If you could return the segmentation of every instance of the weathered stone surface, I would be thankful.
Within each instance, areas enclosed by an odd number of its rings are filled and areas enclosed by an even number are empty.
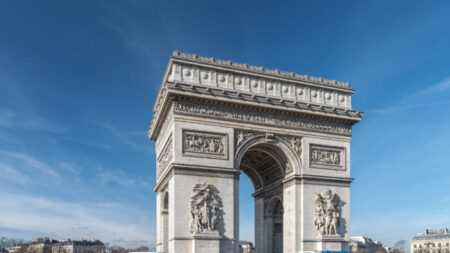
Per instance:
[[[154,109],[154,114],[148,134],[151,139],[156,141],[157,167],[157,251],[196,253],[207,252],[239,252],[239,173],[246,173],[255,186],[255,245],[257,252],[344,251],[348,250],[350,214],[350,146],[352,125],[360,121],[363,113],[351,109],[351,96],[354,91],[349,84],[272,70],[176,52],[171,58]]]

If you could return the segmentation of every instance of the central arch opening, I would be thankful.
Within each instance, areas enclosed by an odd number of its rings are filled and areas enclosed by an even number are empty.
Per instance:
[[[275,145],[264,143],[249,147],[242,156],[239,165],[240,171],[247,176],[241,176],[239,188],[240,190],[240,237],[245,241],[251,241],[257,253],[283,253],[283,190],[282,183],[287,165],[287,160],[285,155]],[[253,220],[254,229],[248,232],[251,222],[249,219]],[[248,208],[252,203],[255,208]],[[253,215],[248,214],[253,211]],[[250,239],[250,235],[254,236]],[[250,193],[252,197],[249,197]]]

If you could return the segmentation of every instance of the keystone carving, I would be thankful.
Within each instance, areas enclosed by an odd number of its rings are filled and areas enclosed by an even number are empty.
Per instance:
[[[221,209],[222,205],[221,199],[218,194],[218,190],[211,184],[202,183],[200,184],[196,184],[193,190],[193,194],[191,197],[191,214],[192,218],[191,223],[191,233],[195,234],[205,232],[210,232],[219,231],[219,225],[222,218],[222,213]]]
[[[338,229],[340,222],[341,211],[339,205],[341,201],[339,197],[336,193],[332,193],[329,189],[321,193],[316,194],[315,199],[315,218],[314,223],[317,231],[319,235],[334,235],[338,234]]]

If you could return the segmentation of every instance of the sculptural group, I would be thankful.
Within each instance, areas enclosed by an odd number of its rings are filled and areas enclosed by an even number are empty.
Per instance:
[[[331,235],[338,234],[338,229],[340,221],[340,206],[339,208],[340,198],[336,193],[332,193],[331,190],[325,190],[322,194],[318,193],[315,197],[315,206],[316,204],[315,213],[315,218],[314,222],[317,232],[321,235]]]
[[[199,233],[209,231],[214,231],[219,230],[218,224],[221,216],[220,212],[221,202],[217,189],[212,185],[204,183],[200,184],[196,184],[194,188],[194,193],[191,198],[191,213],[192,217],[191,226],[191,233]]]

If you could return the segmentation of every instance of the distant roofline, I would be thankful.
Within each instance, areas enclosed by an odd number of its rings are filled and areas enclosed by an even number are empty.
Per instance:
[[[223,67],[226,67],[234,69],[255,72],[260,74],[264,74],[276,77],[279,77],[308,82],[335,87],[344,88],[354,90],[350,87],[350,83],[333,80],[328,80],[321,77],[314,77],[306,75],[303,75],[291,72],[284,72],[277,69],[276,70],[268,69],[262,66],[257,66],[249,65],[245,63],[236,63],[229,60],[223,60],[217,59],[213,57],[207,57],[199,56],[196,54],[190,54],[182,53],[176,50],[172,53],[172,58],[185,59],[197,62],[206,63]]]

